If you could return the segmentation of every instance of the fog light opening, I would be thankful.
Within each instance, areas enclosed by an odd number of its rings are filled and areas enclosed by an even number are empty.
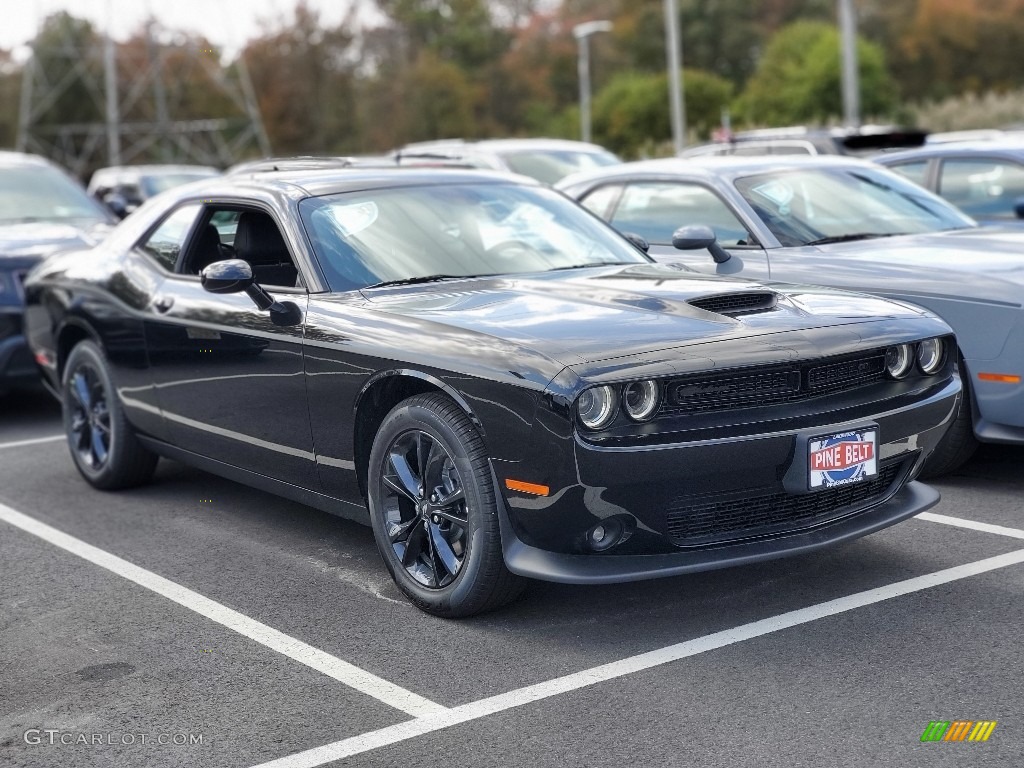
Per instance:
[[[625,515],[617,515],[602,520],[588,529],[584,535],[584,544],[586,549],[592,552],[605,552],[629,539],[635,529],[635,522],[631,516]]]

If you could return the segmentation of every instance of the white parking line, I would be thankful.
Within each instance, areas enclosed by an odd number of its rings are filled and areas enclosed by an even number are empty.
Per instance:
[[[876,603],[1009,566],[1024,563],[1024,548],[998,556],[951,568],[829,601],[698,638],[456,707],[441,713],[418,718],[264,763],[254,768],[311,768],[523,705],[744,641]]]
[[[968,529],[1005,536],[1024,540],[1024,530],[1012,528],[955,517],[925,512],[916,516],[917,519]]]
[[[0,503],[0,519],[20,529],[173,601],[178,604],[382,702],[417,718],[447,712],[446,708],[272,628],[191,590],[78,539]]]
[[[4,449],[21,447],[34,445],[65,440],[65,435],[56,435],[54,436],[29,439],[4,443],[0,443],[0,450]]]

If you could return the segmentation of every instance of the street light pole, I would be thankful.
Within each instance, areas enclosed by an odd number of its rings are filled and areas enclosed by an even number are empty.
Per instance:
[[[580,94],[580,111],[581,139],[585,142],[591,142],[591,92],[590,75],[589,36],[599,32],[609,32],[612,28],[612,22],[605,20],[595,20],[576,25],[573,29],[573,33],[578,43],[578,71]]]
[[[857,47],[856,19],[851,0],[838,0],[838,12],[840,25],[842,48],[842,89],[844,112],[844,121],[847,127],[856,128],[860,127],[860,92]]]
[[[666,32],[666,40],[670,97],[670,109],[674,151],[677,155],[681,153],[685,144],[686,122],[683,98],[681,38],[679,17],[676,0],[664,0]]]

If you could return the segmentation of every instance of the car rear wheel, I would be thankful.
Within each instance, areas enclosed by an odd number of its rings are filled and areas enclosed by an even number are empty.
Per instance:
[[[445,395],[434,393],[415,396],[400,403],[386,416],[374,440],[369,462],[368,485],[369,510],[377,546],[396,584],[417,607],[431,614],[452,618],[469,616],[499,607],[517,597],[526,583],[506,570],[501,545],[495,491],[484,445],[476,428],[462,410]]]
[[[979,445],[973,431],[972,404],[972,396],[968,373],[961,359],[959,366],[962,385],[962,395],[952,424],[926,462],[920,474],[921,479],[935,478],[949,473],[959,468],[973,456]]]
[[[79,472],[94,487],[106,490],[113,490],[131,487],[147,482],[152,476],[158,457],[140,444],[127,420],[113,384],[102,350],[93,341],[82,341],[72,349],[65,367],[62,382],[62,405],[65,430],[72,457]]]

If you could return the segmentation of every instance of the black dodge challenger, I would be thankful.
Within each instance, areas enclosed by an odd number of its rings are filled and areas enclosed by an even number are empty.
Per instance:
[[[383,560],[399,586],[415,605],[438,616],[466,616],[506,603],[528,578],[596,584],[686,573],[807,551],[877,531],[934,505],[939,495],[912,479],[949,424],[960,394],[949,327],[923,309],[840,291],[724,279],[652,263],[640,247],[558,193],[522,178],[468,171],[355,169],[274,173],[214,180],[178,188],[143,206],[98,247],[50,257],[26,280],[27,334],[36,360],[62,401],[70,453],[83,478],[99,489],[118,489],[146,482],[161,455],[372,525]]]

